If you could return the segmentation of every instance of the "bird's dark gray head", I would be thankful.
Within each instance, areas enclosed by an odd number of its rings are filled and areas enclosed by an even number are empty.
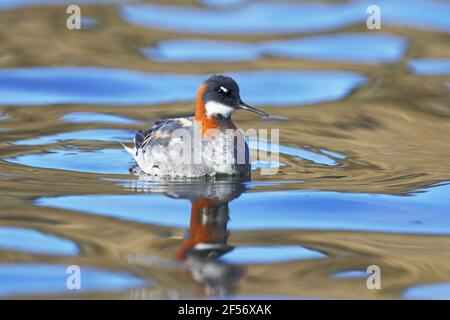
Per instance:
[[[262,111],[250,106],[243,102],[240,96],[240,90],[238,84],[230,77],[223,75],[214,74],[207,78],[203,84],[204,88],[202,95],[202,99],[205,106],[205,109],[208,116],[215,115],[220,115],[226,118],[230,117],[233,112],[238,109],[242,109],[254,112],[264,116],[268,116],[268,114]]]

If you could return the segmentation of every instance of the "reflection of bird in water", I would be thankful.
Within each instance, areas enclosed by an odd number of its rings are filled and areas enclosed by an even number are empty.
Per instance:
[[[175,260],[182,264],[182,274],[191,278],[196,283],[195,296],[220,296],[227,295],[233,292],[238,281],[243,275],[243,268],[239,266],[229,265],[219,260],[219,258],[234,248],[227,244],[229,234],[227,227],[229,216],[228,203],[239,196],[246,190],[242,180],[230,177],[212,180],[184,180],[168,182],[162,181],[146,182],[147,176],[140,176],[141,180],[138,180],[135,188],[147,192],[164,194],[172,198],[187,199],[191,200],[191,211],[189,228],[185,237],[184,241],[175,254]]]
[[[228,218],[228,203],[223,203],[210,199],[199,199],[192,202],[191,217],[188,234],[182,245],[178,250],[176,254],[176,259],[185,262],[187,272],[198,285],[195,294],[198,296],[210,296],[227,295],[233,291],[233,287],[242,274],[242,269],[228,265],[216,260],[234,248],[227,244],[228,234],[227,226]]]
[[[247,110],[265,116],[269,115],[246,104],[241,100],[239,87],[232,78],[221,75],[211,75],[198,89],[194,117],[158,120],[153,127],[145,131],[138,131],[134,137],[134,148],[124,147],[134,158],[142,171],[153,176],[174,176],[190,177],[213,176],[221,174],[230,175],[247,175],[250,171],[250,163],[249,150],[244,137],[237,129],[231,118],[231,114],[238,109]]]
[[[228,234],[227,228],[228,214],[228,205],[211,199],[199,199],[192,202],[189,230],[186,238],[182,246],[177,252],[176,256],[177,260],[183,259],[190,255],[193,255],[206,258],[215,258],[219,257],[231,249],[227,244]]]

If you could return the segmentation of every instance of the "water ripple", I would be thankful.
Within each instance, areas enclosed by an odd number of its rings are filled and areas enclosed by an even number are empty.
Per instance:
[[[11,227],[0,227],[0,247],[13,250],[43,254],[58,255],[76,255],[78,252],[78,248],[76,244],[69,240],[53,236],[30,229]]]
[[[171,39],[159,42],[155,48],[142,48],[143,54],[152,60],[170,62],[193,61],[205,63],[213,61],[239,61],[254,60],[267,55],[282,57],[357,63],[377,63],[381,62],[390,63],[398,61],[405,54],[407,42],[403,37],[381,33],[348,33],[342,34],[319,36],[255,43],[193,39]]]
[[[0,266],[0,296],[7,296],[47,294],[69,294],[74,292],[67,289],[66,284],[68,275],[66,272],[67,265],[35,264],[4,264]],[[114,291],[118,291],[143,286],[146,282],[127,273],[123,272],[119,272],[107,271],[95,268],[81,266],[82,278],[81,284],[83,292]]]
[[[112,123],[129,124],[133,124],[140,123],[139,121],[116,115],[102,113],[88,112],[74,112],[64,115],[61,119],[64,121],[74,123]]]
[[[135,132],[131,131],[114,129],[94,129],[90,130],[86,130],[73,132],[65,132],[52,135],[38,137],[33,139],[19,140],[12,143],[18,145],[35,145],[50,144],[55,143],[61,141],[82,140],[95,141],[106,141],[106,142],[130,140],[133,136]]]
[[[340,193],[335,192],[315,191],[254,192],[243,194],[238,201],[230,202],[230,209],[233,214],[229,226],[233,230],[303,229],[338,230],[430,234],[449,234],[450,226],[450,217],[448,213],[448,202],[441,196],[449,192],[450,185],[434,186],[413,196],[398,196],[378,194]],[[167,197],[159,195],[141,195],[92,195],[39,198],[35,203],[39,205],[78,211],[138,222],[177,227],[187,227],[190,203],[186,201],[168,201]]]
[[[442,58],[422,58],[418,59],[414,59],[409,61],[408,63],[413,72],[419,75],[441,75],[450,74],[450,59]]]
[[[296,260],[302,260],[321,259],[327,257],[323,253],[313,250],[298,246],[241,246],[234,249],[222,257],[221,260],[228,263],[237,264],[249,264],[272,263],[279,263]]]
[[[21,164],[34,167],[51,169],[68,170],[89,173],[112,174],[129,174],[128,168],[131,166],[131,161],[128,153],[122,149],[79,150],[75,149],[52,149],[45,153],[39,154],[29,154],[7,159],[5,161],[12,163]]]
[[[441,283],[425,284],[411,287],[405,290],[402,296],[407,299],[435,300],[450,300],[450,283]]]
[[[151,27],[167,29],[182,32],[191,32],[207,34],[252,34],[259,33],[270,34],[304,32],[325,31],[365,22],[368,16],[366,9],[372,3],[365,1],[353,1],[339,4],[329,3],[291,3],[269,2],[253,3],[231,10],[223,9],[197,8],[150,4],[132,4],[124,5],[121,9],[121,13],[124,20],[130,23]],[[450,32],[450,23],[447,16],[450,6],[442,2],[429,0],[390,1],[386,0],[376,2],[382,9],[382,17],[383,23],[413,27],[425,27]]]
[[[87,67],[61,67],[43,68],[7,69],[0,70],[0,104],[5,105],[85,104],[119,105],[130,104],[160,104],[179,101],[190,101],[194,100],[197,88],[208,75],[155,73],[149,73],[120,69],[114,69]],[[267,70],[257,71],[227,72],[240,84],[242,95],[251,103],[273,105],[294,105],[315,103],[340,99],[346,96],[355,88],[365,83],[366,79],[358,73],[339,71],[288,71]]]

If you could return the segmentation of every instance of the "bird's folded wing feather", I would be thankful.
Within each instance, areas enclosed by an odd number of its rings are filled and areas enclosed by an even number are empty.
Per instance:
[[[177,118],[175,119],[167,119],[158,121],[149,129],[145,131],[140,130],[136,132],[134,141],[136,150],[143,149],[149,146],[156,145],[168,145],[171,139],[172,134],[175,130],[192,126],[194,124],[190,118]]]

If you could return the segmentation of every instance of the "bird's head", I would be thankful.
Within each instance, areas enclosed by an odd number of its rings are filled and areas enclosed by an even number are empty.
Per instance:
[[[268,114],[243,102],[240,96],[240,90],[238,84],[232,78],[227,76],[214,74],[207,78],[200,87],[197,94],[197,107],[202,109],[203,116],[212,117],[220,116],[224,118],[229,118],[234,111],[241,109],[253,112],[266,117],[268,116]]]

